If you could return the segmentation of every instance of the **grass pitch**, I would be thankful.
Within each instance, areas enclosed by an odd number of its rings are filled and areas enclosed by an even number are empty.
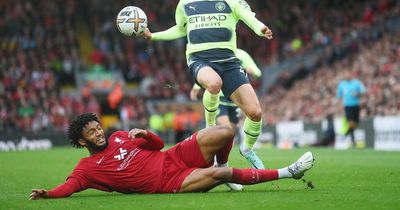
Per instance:
[[[89,190],[74,194],[69,198],[28,201],[28,197],[32,188],[41,188],[50,189],[63,182],[75,166],[80,158],[89,155],[85,149],[58,148],[45,151],[0,152],[0,210],[17,209],[138,209],[231,209],[297,209],[398,209],[400,205],[400,152],[381,152],[370,150],[355,150],[339,151],[331,149],[308,149],[314,153],[316,160],[313,168],[306,173],[305,179],[312,182],[315,187],[314,189],[307,188],[305,183],[300,180],[287,179],[245,187],[245,192],[228,192],[227,186],[220,186],[207,193],[171,194],[160,194],[148,195],[109,193],[93,190]],[[263,148],[256,150],[268,168],[275,168],[285,166],[293,162],[304,153],[306,149],[283,150]],[[230,165],[237,167],[249,167],[248,163],[239,155],[238,149],[234,148],[230,157]]]

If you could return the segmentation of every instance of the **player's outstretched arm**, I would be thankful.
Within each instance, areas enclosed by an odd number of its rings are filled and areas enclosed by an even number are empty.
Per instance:
[[[273,33],[272,32],[268,27],[264,25],[261,29],[261,33],[263,34],[265,38],[270,39],[274,38],[272,37]]]
[[[48,191],[44,189],[32,189],[29,199],[30,200],[34,200],[43,198],[47,198],[48,196]]]
[[[143,33],[143,37],[149,40],[156,41],[163,41],[172,40],[184,37],[186,36],[186,29],[175,25],[175,26],[172,27],[164,31],[153,33],[147,28],[145,29]]]
[[[232,5],[234,9],[235,15],[254,31],[257,35],[262,36],[268,39],[272,39],[272,31],[262,22],[258,20],[255,16],[255,14],[251,9],[247,2],[243,0],[239,1],[240,0],[231,0],[233,1],[229,1]]]
[[[40,189],[32,189],[29,200],[34,200],[44,198],[62,198],[71,196],[73,193],[81,191],[86,189],[89,187],[82,180],[80,181],[76,178],[71,177],[73,178],[68,178],[66,182],[50,190]]]
[[[146,39],[154,41],[161,41],[172,40],[184,37],[186,36],[187,32],[186,24],[185,19],[185,13],[183,7],[183,1],[180,1],[177,6],[175,16],[175,25],[168,29],[163,31],[152,33],[146,28],[144,31],[143,35]]]

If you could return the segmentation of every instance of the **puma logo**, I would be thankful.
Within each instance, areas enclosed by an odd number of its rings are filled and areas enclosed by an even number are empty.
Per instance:
[[[193,9],[191,10],[196,11],[196,5],[192,6],[189,6],[189,9]]]

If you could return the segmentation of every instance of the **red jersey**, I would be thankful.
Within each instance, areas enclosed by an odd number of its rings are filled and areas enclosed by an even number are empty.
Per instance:
[[[148,193],[156,192],[159,188],[165,156],[160,150],[165,145],[159,137],[149,132],[146,139],[140,138],[132,139],[128,137],[128,133],[123,131],[117,131],[110,136],[109,141],[109,145],[102,151],[88,157],[82,158],[73,171],[68,177],[66,182],[58,187],[60,190],[54,189],[49,192],[49,197],[63,197],[71,195],[72,193],[84,190],[88,188],[93,188],[105,191],[115,191],[125,193],[131,193],[135,192]],[[59,192],[61,190],[69,192]]]
[[[165,193],[178,192],[184,180],[191,172],[197,168],[209,167],[212,163],[206,162],[201,152],[196,139],[197,133],[164,152],[159,151],[165,146],[160,138],[149,131],[145,138],[138,138],[132,139],[128,137],[128,133],[123,131],[116,131],[109,139],[109,145],[102,151],[88,157],[82,158],[74,170],[68,177],[65,183],[47,192],[49,197],[66,197],[74,193],[90,188],[111,192],[115,191],[123,193]]]

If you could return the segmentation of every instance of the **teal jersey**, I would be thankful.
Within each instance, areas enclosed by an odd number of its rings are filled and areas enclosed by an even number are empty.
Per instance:
[[[360,102],[360,98],[357,94],[364,94],[366,91],[364,86],[360,81],[356,79],[351,79],[353,80],[343,80],[338,84],[337,91],[337,97],[343,100],[343,104],[345,107],[354,106],[359,106]]]
[[[242,0],[180,0],[177,6],[175,15],[176,25],[167,30],[152,34],[152,40],[172,40],[186,36],[188,42],[186,48],[186,55],[189,64],[190,55],[194,53],[199,52],[217,49],[227,49],[233,52],[236,52],[236,24],[240,19],[258,35],[262,37],[261,28],[265,26],[264,24],[255,18],[255,14],[250,8],[246,1]],[[210,54],[210,58],[214,55]]]

